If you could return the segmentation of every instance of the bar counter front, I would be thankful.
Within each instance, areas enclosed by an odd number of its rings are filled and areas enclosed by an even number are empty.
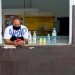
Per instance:
[[[15,49],[5,49],[0,46],[0,75],[75,75],[75,46],[71,45],[61,45],[56,46],[30,46],[18,47]]]

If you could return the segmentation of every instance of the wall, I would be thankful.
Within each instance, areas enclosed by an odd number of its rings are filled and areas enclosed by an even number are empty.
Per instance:
[[[23,8],[26,7],[26,8],[37,8],[40,9],[40,11],[50,11],[54,13],[55,16],[68,16],[69,15],[69,0],[26,0],[24,1],[24,0],[16,0],[16,1],[15,0],[2,0],[3,7],[5,9],[6,7],[8,10],[9,8],[12,9],[12,8]],[[25,5],[24,5],[24,2],[25,2]],[[15,4],[13,5],[13,4]],[[18,2],[18,3],[17,2]],[[16,4],[17,3],[17,4]]]
[[[53,11],[54,14],[57,16],[60,16],[61,15],[61,16],[68,16],[68,12],[69,12],[69,1],[68,0],[37,0],[37,2],[36,2],[33,0],[33,2],[32,2],[33,4],[32,5],[33,5],[33,7],[35,7],[40,9],[40,11]],[[34,5],[34,4],[36,4]],[[35,3],[34,3],[35,2]],[[64,12],[65,11],[65,12]]]
[[[9,9],[16,8],[14,9],[19,8],[24,8],[24,0],[2,0],[2,8],[7,9]]]
[[[54,20],[53,16],[49,17],[43,17],[45,16],[41,17],[42,16],[38,17],[34,16],[36,17],[25,17],[25,24],[30,31],[32,30],[33,32],[34,30],[38,32],[38,35],[46,35],[51,32],[52,32],[53,28],[53,18]]]

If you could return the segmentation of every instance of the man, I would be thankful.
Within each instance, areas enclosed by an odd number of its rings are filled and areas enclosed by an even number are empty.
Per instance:
[[[4,37],[5,41],[6,44],[9,45],[22,46],[26,43],[28,42],[28,31],[27,27],[23,26],[24,25],[21,25],[20,19],[18,17],[14,17],[12,21],[13,24],[9,26],[5,29]]]

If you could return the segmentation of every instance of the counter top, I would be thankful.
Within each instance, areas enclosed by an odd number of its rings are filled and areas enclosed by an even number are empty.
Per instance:
[[[71,45],[63,45],[61,46],[33,46],[35,47],[31,46],[28,46],[18,47],[15,49],[5,49],[1,47],[0,48],[0,75],[74,75],[75,69],[75,46]],[[30,48],[31,47],[33,48]]]

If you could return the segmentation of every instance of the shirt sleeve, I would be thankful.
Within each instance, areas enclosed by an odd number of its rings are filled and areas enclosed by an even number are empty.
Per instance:
[[[23,30],[23,37],[24,39],[28,39],[28,30],[29,29],[25,28]]]
[[[5,30],[4,35],[4,39],[10,39],[11,38],[11,34],[9,33],[9,29],[8,26]]]

